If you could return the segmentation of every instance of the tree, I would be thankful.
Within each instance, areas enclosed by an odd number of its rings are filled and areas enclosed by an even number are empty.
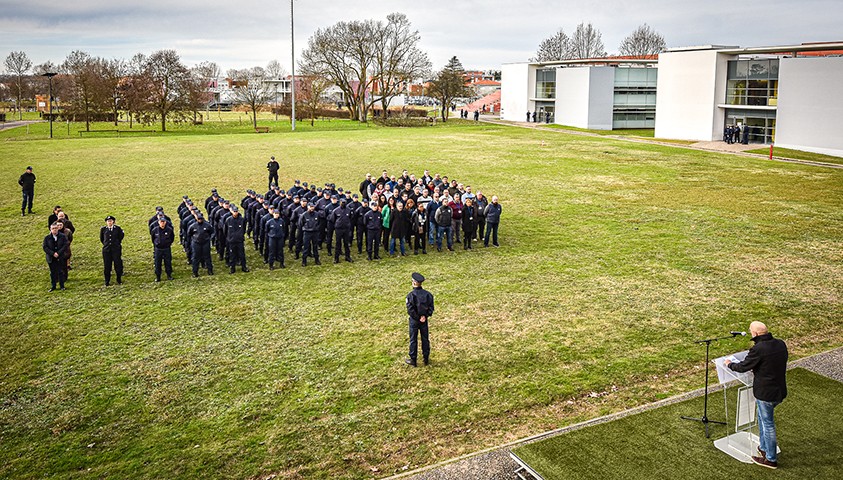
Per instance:
[[[192,78],[188,69],[181,61],[177,53],[173,50],[158,50],[148,57],[144,65],[143,73],[150,86],[147,101],[152,110],[161,122],[162,132],[166,130],[167,115],[178,115],[183,113],[189,106],[187,101],[188,97],[188,92]]]
[[[619,49],[621,55],[631,56],[639,58],[653,58],[666,49],[666,43],[664,37],[645,23],[638,28],[621,42]]]
[[[72,78],[72,89],[70,93],[69,106],[73,113],[83,115],[85,119],[86,131],[90,131],[90,117],[92,113],[102,111],[108,104],[107,96],[103,81],[102,60],[91,56],[85,52],[76,50],[71,52],[62,65],[62,69]]]
[[[411,30],[411,24],[406,15],[399,13],[393,13],[388,15],[386,24],[377,22],[378,31],[375,40],[375,55],[373,63],[373,83],[378,96],[372,96],[371,105],[380,100],[385,116],[391,99],[405,91],[407,83],[417,78],[422,78],[428,76],[432,65],[426,53],[419,49],[420,35],[417,30]]]
[[[229,78],[235,82],[233,90],[235,100],[240,103],[249,106],[252,113],[253,126],[257,129],[257,124],[256,115],[258,110],[271,100],[272,94],[269,88],[269,84],[263,81],[267,79],[266,72],[262,67],[253,67],[248,69],[236,70],[229,70],[228,74]]]
[[[278,60],[271,60],[267,65],[265,69],[266,74],[267,78],[272,79],[279,79],[286,75],[286,71]]]
[[[601,33],[590,24],[580,23],[571,38],[570,58],[575,59],[602,58],[606,56]]]
[[[311,122],[311,126],[313,126],[316,113],[321,102],[322,96],[332,85],[330,81],[324,78],[316,76],[303,76],[298,78],[296,83],[297,93],[296,97],[306,108],[310,116]]]
[[[542,41],[539,46],[535,57],[530,61],[537,62],[543,62],[563,60],[567,60],[571,58],[571,40],[561,27],[558,32]]]
[[[119,87],[123,105],[129,119],[129,128],[133,128],[133,122],[136,118],[138,121],[147,120],[148,114],[149,102],[151,86],[151,81],[147,75],[146,69],[147,57],[139,52],[131,58],[126,64],[126,75],[120,83]]]
[[[117,126],[120,107],[123,102],[121,84],[128,72],[128,68],[126,62],[120,59],[113,59],[111,60],[101,60],[101,67],[103,92],[109,95],[111,100],[109,104],[114,118],[114,125]]]
[[[441,101],[442,112],[441,116],[444,123],[447,121],[449,114],[449,107],[454,99],[460,97],[467,96],[469,93],[465,83],[465,71],[461,63],[455,55],[449,61],[442,70],[437,73],[431,84],[429,92],[430,95],[437,98]]]
[[[6,58],[4,62],[6,70],[14,76],[14,86],[16,90],[16,97],[19,116],[19,120],[22,120],[22,102],[25,84],[25,77],[32,67],[32,63],[24,51],[12,51]]]

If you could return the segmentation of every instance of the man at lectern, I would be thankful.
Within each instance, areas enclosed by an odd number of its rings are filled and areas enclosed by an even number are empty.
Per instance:
[[[769,333],[766,324],[754,320],[749,327],[754,345],[749,351],[743,362],[733,362],[727,359],[724,363],[730,369],[737,372],[752,371],[754,375],[753,392],[756,399],[759,431],[759,456],[752,456],[753,463],[773,469],[777,469],[777,441],[773,413],[775,407],[783,401],[787,394],[786,383],[786,368],[788,356],[787,346],[783,341],[775,338]]]

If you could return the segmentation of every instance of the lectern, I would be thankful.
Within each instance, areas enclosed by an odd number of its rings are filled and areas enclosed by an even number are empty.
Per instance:
[[[759,445],[758,436],[752,432],[757,425],[755,398],[752,389],[754,374],[750,371],[742,373],[733,371],[723,364],[727,358],[732,362],[743,362],[749,351],[742,351],[713,360],[718,377],[719,383],[723,385],[725,417],[729,419],[728,410],[728,402],[726,394],[729,386],[737,386],[737,396],[734,433],[714,441],[715,447],[734,458],[745,463],[752,463],[751,457],[760,455],[757,449]]]

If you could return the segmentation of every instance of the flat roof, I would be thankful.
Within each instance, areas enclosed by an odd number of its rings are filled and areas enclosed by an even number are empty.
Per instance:
[[[784,45],[772,46],[750,47],[728,46],[712,45],[673,48],[666,50],[670,52],[694,51],[699,50],[716,50],[721,53],[738,55],[741,54],[782,54],[825,51],[843,50],[843,41],[839,42],[828,42],[806,43],[795,45]]]

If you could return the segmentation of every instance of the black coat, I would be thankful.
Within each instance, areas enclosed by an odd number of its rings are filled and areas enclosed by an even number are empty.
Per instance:
[[[170,248],[174,240],[174,230],[172,226],[167,223],[163,229],[159,225],[155,225],[151,232],[152,242],[155,248],[160,249],[165,249]]]
[[[417,321],[422,316],[429,317],[433,315],[434,311],[434,299],[432,294],[419,286],[414,288],[406,297],[406,304],[408,316],[412,319]]]
[[[53,262],[54,260],[59,261],[65,258],[65,257],[69,244],[67,237],[59,231],[55,240],[50,232],[44,239],[42,246],[46,256],[46,261],[48,264]],[[55,252],[59,254],[58,258],[53,257]]]
[[[390,228],[392,237],[401,239],[409,236],[411,224],[409,212],[405,208],[399,211],[397,208],[391,212],[392,217],[390,220]]]
[[[124,233],[120,227],[115,224],[110,231],[107,226],[102,226],[100,233],[100,239],[103,246],[103,251],[121,252],[122,248],[122,241],[124,237]]]
[[[788,357],[787,345],[781,340],[773,338],[772,334],[767,333],[753,338],[755,344],[750,350],[743,362],[729,364],[730,369],[737,372],[746,372],[751,370],[754,374],[753,393],[756,399],[769,402],[780,402],[787,396],[786,381],[786,369]]]
[[[36,177],[34,173],[28,172],[24,172],[20,177],[18,182],[24,191],[33,191],[36,180]]]

